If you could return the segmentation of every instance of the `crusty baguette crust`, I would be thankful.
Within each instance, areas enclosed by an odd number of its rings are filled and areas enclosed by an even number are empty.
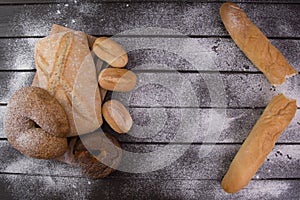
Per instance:
[[[32,86],[37,86],[45,89],[59,101],[66,111],[70,125],[70,136],[87,133],[93,131],[102,125],[101,108],[101,98],[97,82],[97,77],[95,68],[88,44],[86,33],[72,31],[70,32],[63,32],[51,35],[38,41],[35,48],[35,56],[37,71],[37,75],[33,82]],[[76,85],[81,87],[73,87]]]
[[[236,44],[245,54],[259,70],[261,70],[272,85],[279,85],[285,82],[285,78],[299,73],[287,62],[287,61],[277,48],[272,45],[264,34],[252,23],[243,10],[233,3],[225,3],[220,7],[220,12],[221,18],[227,30]]]
[[[297,106],[295,100],[290,100],[286,98],[283,94],[281,94],[274,97],[268,105],[248,136],[236,155],[233,160],[225,176],[222,181],[222,186],[225,191],[229,193],[235,193],[248,184],[248,183],[255,174],[273,148],[277,140],[285,129],[289,124],[293,118],[296,112]]]

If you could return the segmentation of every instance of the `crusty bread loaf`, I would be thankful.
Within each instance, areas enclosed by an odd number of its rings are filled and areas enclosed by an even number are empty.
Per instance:
[[[53,24],[51,28],[50,35],[63,32],[74,32],[75,30],[68,28],[65,27],[60,25],[54,24]],[[94,43],[97,38],[98,37],[96,37],[86,34],[88,40],[88,44],[90,48],[91,50],[92,48]]]
[[[289,124],[293,118],[295,114],[297,108],[296,101],[287,99],[283,94],[274,97],[268,105],[245,141],[234,158],[225,176],[222,181],[222,186],[225,191],[229,193],[235,193],[248,184],[248,183],[255,174],[273,148],[277,140],[281,134]]]
[[[67,114],[70,126],[70,136],[87,133],[93,131],[102,125],[101,108],[101,101],[94,62],[89,49],[86,33],[74,31],[65,32],[57,33],[41,39],[36,43],[35,52],[37,75],[33,82],[32,86],[37,86],[45,89],[59,101],[64,108]]]
[[[68,28],[65,27],[60,25],[54,24],[53,23],[50,33],[50,35],[59,33],[64,32],[69,32],[67,31],[75,32],[75,30]],[[97,38],[93,36],[86,34],[88,40],[89,48],[92,49],[94,43]],[[100,87],[99,89],[100,89],[101,100],[103,101],[105,97],[107,90],[104,89]],[[38,74],[36,73],[33,80],[33,84],[31,85],[38,85]],[[103,61],[99,59],[96,65],[96,71],[97,69],[98,68],[102,68],[102,65]],[[97,74],[99,73],[98,71]]]
[[[51,35],[63,32],[75,32],[75,30],[68,28],[65,27],[60,25],[54,24],[53,24],[51,28],[50,35]],[[88,40],[89,48],[92,49],[94,43],[97,38],[93,36],[89,35],[86,35]],[[38,85],[38,74],[36,73],[33,80],[33,84],[31,85]],[[100,91],[101,93],[101,88]]]
[[[223,22],[227,30],[236,44],[245,54],[252,62],[255,65],[262,71],[271,84],[276,85],[281,84],[285,82],[285,78],[294,75],[298,73],[287,61],[277,48],[272,45],[264,34],[252,23],[243,10],[233,3],[224,3],[220,9],[220,14]]]

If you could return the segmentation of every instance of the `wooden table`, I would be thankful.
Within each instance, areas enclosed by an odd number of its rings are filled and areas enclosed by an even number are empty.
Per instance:
[[[249,184],[241,191],[233,195],[226,194],[220,187],[220,182],[227,170],[231,161],[265,107],[272,97],[280,92],[297,99],[299,108],[300,102],[300,77],[296,76],[289,79],[285,85],[275,88],[270,85],[262,74],[243,54],[232,41],[220,20],[219,11],[222,1],[196,1],[182,2],[178,1],[162,2],[136,0],[130,1],[110,1],[90,0],[86,1],[50,0],[37,1],[31,0],[14,0],[10,1],[0,0],[0,175],[0,199],[180,199],[300,199],[300,110],[298,109],[295,118],[284,132],[262,166]],[[83,177],[78,170],[57,162],[27,158],[15,150],[8,144],[2,125],[2,121],[9,98],[19,88],[30,85],[35,73],[34,54],[34,45],[39,38],[47,36],[53,22],[97,36],[110,36],[138,28],[156,27],[175,31],[170,33],[166,32],[136,34],[129,32],[115,38],[143,44],[158,39],[170,44],[175,40],[187,40],[191,46],[179,47],[190,59],[198,55],[202,59],[194,65],[187,59],[176,53],[151,47],[130,52],[128,68],[134,69],[138,76],[137,88],[132,93],[128,104],[135,123],[134,128],[129,134],[117,137],[125,150],[137,152],[145,152],[154,151],[163,146],[168,145],[177,134],[187,135],[187,140],[172,145],[187,146],[188,148],[178,160],[159,170],[146,173],[129,173],[118,171],[101,180],[90,180]],[[266,35],[296,69],[300,72],[300,2],[291,0],[281,1],[257,1],[237,0],[236,2],[245,10],[249,17]],[[205,78],[217,73],[224,86],[225,104],[212,103],[211,95],[213,91],[208,86]],[[207,130],[209,126],[222,127],[219,135],[207,137]],[[137,132],[137,126],[157,131],[150,137],[146,131]],[[220,112],[226,113],[226,118],[218,118]],[[179,83],[187,83],[192,87],[186,88]],[[205,150],[210,150],[208,156],[202,157]],[[188,98],[191,94],[198,104]],[[183,124],[184,130],[179,129]]]

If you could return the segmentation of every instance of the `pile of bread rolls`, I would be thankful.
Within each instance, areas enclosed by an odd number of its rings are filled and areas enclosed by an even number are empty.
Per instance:
[[[4,119],[4,127],[8,140],[12,146],[25,155],[36,158],[59,160],[69,164],[81,167],[84,174],[92,178],[103,178],[112,172],[120,163],[122,151],[118,142],[112,135],[105,134],[99,135],[100,127],[103,123],[102,116],[116,133],[125,133],[129,131],[133,123],[129,112],[122,103],[114,99],[103,102],[107,90],[125,92],[134,89],[136,84],[136,74],[124,68],[128,61],[128,57],[124,49],[117,43],[111,39],[104,37],[96,38],[79,31],[75,31],[58,25],[53,25],[49,36],[37,41],[35,48],[36,73],[31,87],[22,88],[13,95],[9,101]],[[98,162],[105,158],[106,164]]]

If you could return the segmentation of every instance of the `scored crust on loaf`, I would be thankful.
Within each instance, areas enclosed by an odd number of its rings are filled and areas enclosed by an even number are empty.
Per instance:
[[[278,49],[272,45],[265,35],[253,24],[247,16],[245,12],[234,3],[225,3],[220,7],[220,12],[221,18],[224,24],[226,29],[229,33],[232,38],[237,45],[245,54],[259,70],[261,70],[272,85],[279,85],[284,83],[286,78],[290,77],[298,73],[288,62]]]
[[[50,35],[59,33],[64,32],[74,32],[75,30],[68,28],[65,27],[57,24],[53,24],[51,28]],[[92,48],[94,43],[97,38],[93,36],[86,34],[88,40],[88,44],[90,48],[91,50]]]
[[[37,74],[32,84],[33,86],[37,86],[45,89],[59,101],[66,111],[70,125],[70,133],[68,136],[83,134],[94,131],[102,125],[101,108],[101,98],[97,81],[96,69],[90,51],[86,35],[83,32],[73,31],[71,32],[65,32],[57,33],[41,39],[36,43],[35,50],[35,54]]]

